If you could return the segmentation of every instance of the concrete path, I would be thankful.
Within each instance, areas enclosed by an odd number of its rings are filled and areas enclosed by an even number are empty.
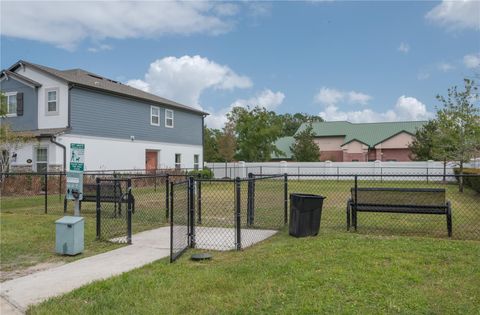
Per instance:
[[[167,227],[144,232],[133,235],[132,240],[133,245],[128,246],[97,255],[78,260],[67,264],[4,282],[0,284],[0,296],[24,312],[29,305],[39,303],[49,298],[69,292],[93,281],[105,279],[131,270],[168,256],[170,252],[170,229]]]
[[[4,282],[0,284],[0,297],[8,302],[5,307],[14,305],[13,311],[25,311],[29,305],[36,304],[52,297],[64,294],[91,282],[108,278],[140,267],[170,255],[170,226],[139,233],[132,236],[132,245],[82,259],[56,267]],[[199,237],[197,244],[198,248],[217,250],[227,250],[235,248],[233,229],[196,227]],[[277,231],[269,230],[244,230],[242,232],[242,248],[248,247],[273,235]],[[225,242],[232,246],[218,248],[218,244]],[[2,301],[2,315],[3,315],[3,305],[5,301]]]

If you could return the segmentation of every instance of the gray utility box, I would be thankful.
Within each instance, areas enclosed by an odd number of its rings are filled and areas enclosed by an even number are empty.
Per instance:
[[[68,216],[64,216],[55,222],[56,224],[56,253],[66,255],[76,255],[83,252],[84,248],[84,217]]]

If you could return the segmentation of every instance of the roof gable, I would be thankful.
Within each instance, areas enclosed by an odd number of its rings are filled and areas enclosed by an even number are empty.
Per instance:
[[[203,115],[208,115],[208,113],[202,111],[158,96],[132,87],[121,83],[81,69],[59,70],[41,65],[31,63],[26,61],[21,60],[8,69],[8,70],[13,72],[24,65],[29,66],[35,69],[43,72],[74,85],[75,85],[96,90],[100,90],[125,96],[162,104],[175,108],[197,113]]]
[[[313,130],[316,137],[337,136],[345,136],[343,145],[355,140],[372,147],[394,136],[403,132],[411,134],[415,134],[416,130],[426,123],[423,121],[414,121],[392,122],[366,123],[352,123],[345,121],[336,121],[332,122],[316,122],[312,124]],[[306,128],[308,124],[304,122],[296,132],[297,134]]]

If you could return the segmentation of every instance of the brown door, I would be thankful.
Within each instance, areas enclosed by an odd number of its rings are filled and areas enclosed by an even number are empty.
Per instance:
[[[158,152],[154,151],[146,151],[146,163],[145,167],[147,172],[153,172],[157,169],[158,161]]]

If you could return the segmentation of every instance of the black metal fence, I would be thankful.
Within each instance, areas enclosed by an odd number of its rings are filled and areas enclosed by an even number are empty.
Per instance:
[[[192,201],[191,190],[192,186],[190,180],[186,180],[175,183],[173,181],[170,185],[170,260],[172,262],[178,258],[191,244],[192,239],[191,234],[192,227],[191,226],[192,221],[191,218],[191,199]]]

